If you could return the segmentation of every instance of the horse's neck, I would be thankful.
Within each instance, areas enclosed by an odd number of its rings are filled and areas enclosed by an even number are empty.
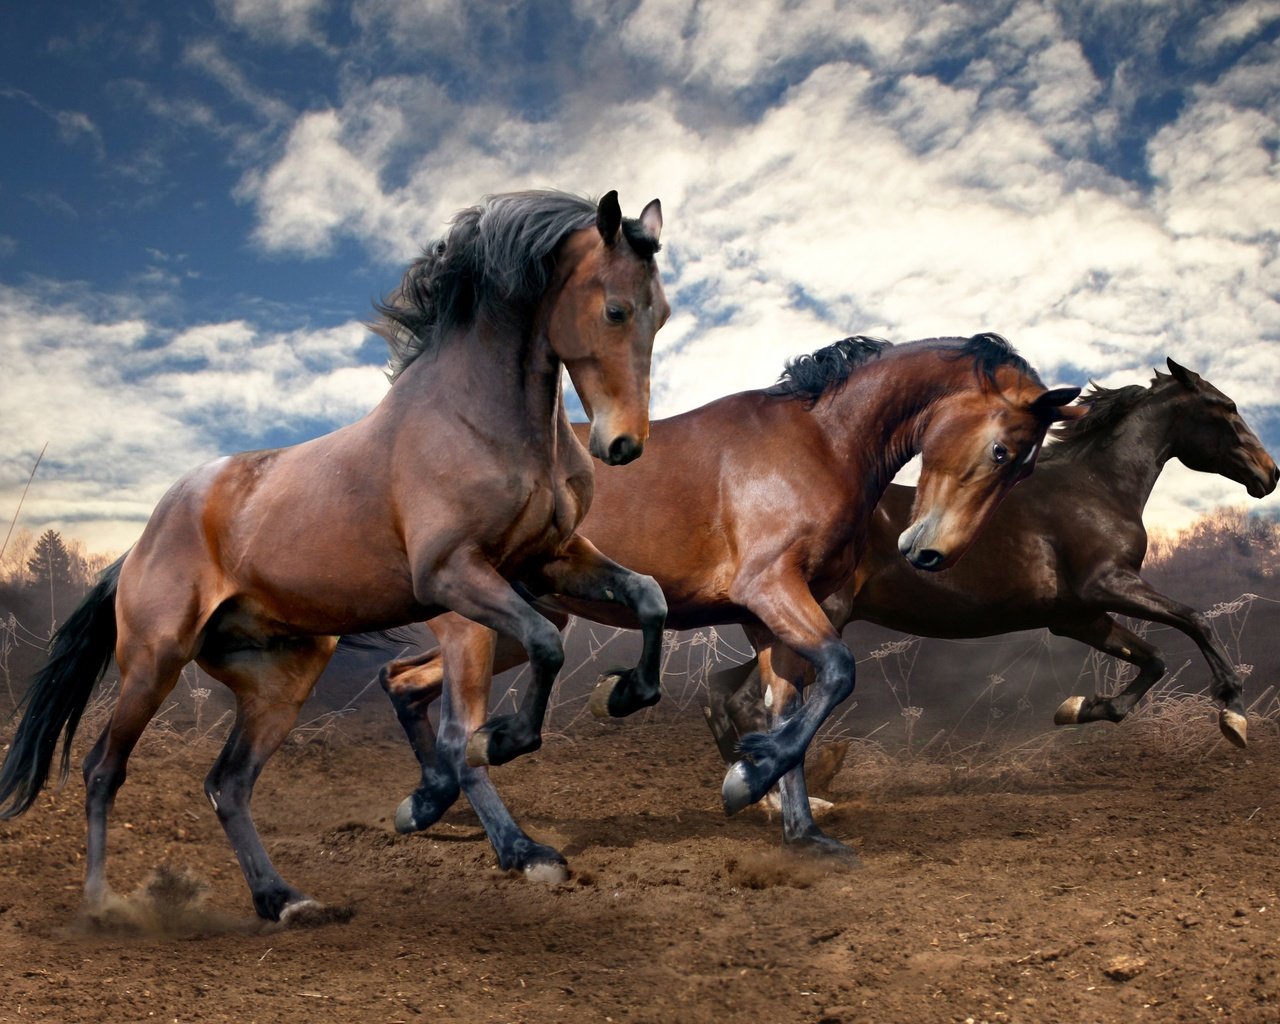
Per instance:
[[[1107,481],[1111,498],[1127,505],[1135,515],[1140,516],[1165,465],[1173,455],[1174,411],[1171,403],[1158,400],[1144,402],[1113,426],[1106,443],[1092,446],[1087,457],[1091,474]]]
[[[820,400],[813,411],[823,422],[834,450],[848,460],[861,479],[864,492],[873,499],[879,499],[897,473],[920,449],[921,440],[934,403],[951,391],[950,380],[907,380],[909,367],[896,367],[887,359],[870,365],[855,375],[841,392]]]
[[[465,422],[472,431],[505,447],[525,451],[554,453],[558,439],[557,422],[562,410],[561,364],[552,351],[545,333],[537,329],[479,324],[461,337],[453,338],[435,353],[421,357],[407,368],[397,388],[403,387],[404,416],[431,418],[453,415]]]

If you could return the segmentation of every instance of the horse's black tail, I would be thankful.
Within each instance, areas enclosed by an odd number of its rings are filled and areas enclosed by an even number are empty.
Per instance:
[[[116,638],[115,597],[122,558],[107,569],[66,622],[53,635],[49,663],[34,676],[20,704],[25,711],[0,770],[0,820],[26,812],[46,783],[60,733],[64,736],[60,775],[65,778],[69,770],[71,743],[91,693],[107,669],[114,652]]]

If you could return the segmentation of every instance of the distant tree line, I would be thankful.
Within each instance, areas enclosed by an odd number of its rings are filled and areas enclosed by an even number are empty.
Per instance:
[[[24,529],[11,536],[0,559],[0,614],[16,616],[27,628],[47,633],[50,627],[64,620],[104,568],[114,560],[114,554],[89,554],[81,541],[65,539],[58,530],[48,529],[38,535]]]
[[[1280,587],[1280,523],[1274,519],[1248,514],[1244,506],[1223,506],[1204,514],[1187,528],[1174,534],[1156,534],[1152,536],[1143,575],[1153,584],[1183,602],[1202,609],[1248,592],[1273,596]]]

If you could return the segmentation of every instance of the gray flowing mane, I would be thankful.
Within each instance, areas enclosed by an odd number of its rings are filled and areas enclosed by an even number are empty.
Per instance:
[[[453,331],[471,325],[480,313],[517,319],[528,316],[550,282],[556,248],[567,234],[595,225],[598,207],[590,200],[560,191],[532,190],[494,195],[456,215],[446,236],[425,248],[422,256],[409,266],[399,286],[382,303],[375,303],[380,319],[369,327],[386,341],[390,349],[387,373],[392,383],[418,357],[441,346]],[[651,257],[659,247],[634,220],[623,219],[623,234],[640,257]]]

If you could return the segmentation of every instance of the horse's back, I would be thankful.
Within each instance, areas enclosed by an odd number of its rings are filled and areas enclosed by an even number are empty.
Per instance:
[[[721,618],[732,601],[734,582],[743,566],[752,561],[772,561],[783,556],[791,534],[824,515],[838,516],[836,507],[798,508],[795,495],[813,491],[823,468],[815,449],[821,439],[802,434],[808,421],[800,406],[753,391],[725,397],[693,411],[653,422],[643,458],[622,467],[596,466],[594,499],[580,531],[606,555],[658,580],[668,598],[670,622],[693,626],[713,621],[738,621],[736,614]]]

